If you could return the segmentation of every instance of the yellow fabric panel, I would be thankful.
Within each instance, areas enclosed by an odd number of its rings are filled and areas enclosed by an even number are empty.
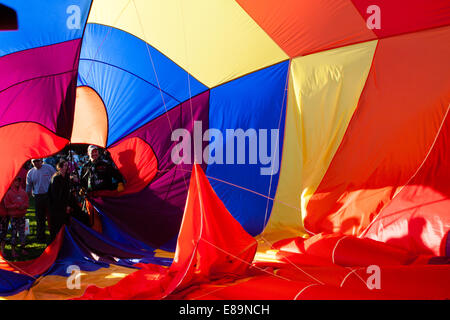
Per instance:
[[[159,258],[169,258],[173,259],[175,255],[175,253],[159,249],[156,249],[154,252],[154,257]]]
[[[34,297],[31,291],[30,290],[26,290],[11,296],[4,296],[0,297],[0,300],[34,300]]]
[[[98,23],[114,27],[123,30],[136,36],[150,44],[180,66],[198,80],[210,88],[248,73],[290,58],[282,50],[235,1],[225,0],[118,0],[114,1],[106,0],[95,0],[88,19],[88,23]]]
[[[29,289],[13,296],[3,297],[6,300],[62,300],[75,298],[81,296],[89,285],[94,285],[101,288],[113,285],[129,274],[137,270],[137,269],[111,265],[109,268],[102,268],[96,271],[91,272],[83,271],[80,272],[80,289],[69,289],[67,285],[68,277],[53,275],[42,277],[36,280],[36,283]]]
[[[372,41],[296,58],[291,61],[290,72],[288,99],[282,160],[277,191],[271,216],[262,237],[274,241],[287,236],[306,236],[302,221],[305,215],[305,209],[308,202],[320,183],[332,159],[340,144],[352,116],[356,108],[372,63],[377,41]]]

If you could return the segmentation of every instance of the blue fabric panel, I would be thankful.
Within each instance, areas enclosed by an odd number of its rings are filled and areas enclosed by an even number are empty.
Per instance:
[[[97,62],[92,62],[80,61],[78,80],[78,85],[87,85],[95,90],[103,100],[106,108],[108,119],[108,135],[107,146],[109,146],[163,113],[179,104],[179,101],[163,93],[164,101],[159,90],[151,84],[123,70],[113,66]]]
[[[150,45],[144,41],[124,31],[108,26],[88,23],[86,28],[80,60],[93,60],[98,61],[118,67],[129,72],[161,89],[164,92],[180,102],[183,102],[196,95],[209,89],[199,82],[171,60]]]
[[[98,254],[98,262],[113,264],[132,268],[135,263],[150,263],[163,265],[167,265],[167,259],[157,258],[153,256],[154,254],[153,249],[145,245],[141,246],[137,244],[137,240],[134,240],[136,246],[134,248],[131,243],[120,243],[112,239],[106,234],[103,233],[108,226],[102,224],[102,233],[99,233],[92,229],[87,227],[76,221],[74,221],[71,226],[70,231],[73,235],[78,233],[78,241],[74,238],[74,239],[84,251]],[[109,226],[115,230],[110,230],[109,233],[120,230],[111,224]],[[133,240],[131,237],[127,237],[131,240]]]
[[[105,104],[108,114],[109,126],[108,145],[112,144],[133,131],[177,105],[202,92],[209,89],[196,80],[185,71],[165,56],[142,40],[126,32],[107,26],[95,24],[87,24],[83,41],[79,69],[78,86],[89,86],[98,92]]]
[[[223,140],[223,164],[214,163],[207,166],[206,174],[210,177],[220,179],[264,195],[262,196],[210,178],[209,180],[215,191],[230,212],[252,236],[258,234],[263,230],[272,209],[273,201],[267,199],[267,195],[274,198],[277,187],[284,133],[286,98],[286,85],[289,62],[286,61],[245,76],[215,88],[211,89],[210,100],[209,129],[218,129],[222,132]],[[233,161],[226,161],[227,155],[227,144],[230,149],[231,136],[227,141],[226,129],[241,129],[245,132],[249,129],[256,129],[258,155],[260,150],[260,140],[266,140],[268,150],[266,154],[270,157],[272,148],[276,149],[276,143],[272,144],[270,136],[270,129],[278,129],[280,126],[278,142],[279,155],[273,170],[265,169],[274,174],[265,175],[261,173],[261,168],[270,168],[270,164],[263,164],[259,155],[255,164],[251,164],[249,156],[250,152],[249,139],[246,138],[245,147],[245,164],[238,164],[238,141],[234,138],[234,156]],[[258,129],[267,129],[267,139],[262,139]],[[210,150],[210,154],[217,155],[214,150]],[[241,153],[244,146],[240,145]]]
[[[110,239],[117,243],[119,243],[125,247],[133,249],[133,251],[137,250],[138,252],[141,251],[141,254],[147,254],[146,252],[150,251],[154,251],[154,249],[146,244],[134,238],[120,229],[114,222],[99,210],[99,208],[95,208],[100,212],[100,216],[102,224],[102,236],[105,238]]]
[[[0,57],[12,53],[33,48],[81,38],[91,4],[91,0],[35,0],[31,1],[17,0],[1,0],[2,4],[16,10],[18,22],[18,30],[12,31],[0,31]]]
[[[58,256],[52,267],[44,275],[58,275],[67,277],[71,275],[67,272],[67,268],[71,265],[77,265],[81,270],[86,271],[95,271],[101,268],[107,268],[109,264],[97,262],[92,259],[85,254],[77,244],[70,233],[67,227],[65,227],[64,238],[63,243],[58,254]]]
[[[121,243],[116,247],[135,253],[145,254],[144,258],[132,259],[120,259],[117,264],[126,266],[130,266],[137,263],[149,263],[168,266],[172,263],[173,259],[167,258],[152,257],[154,249],[146,244],[132,237],[123,231],[109,218],[96,207],[96,208],[100,213],[102,224],[102,237],[112,239],[114,243]],[[177,237],[175,237],[175,245],[173,245],[173,239],[168,245],[171,249],[175,248]],[[166,250],[168,249],[164,246],[159,249]],[[175,251],[173,250],[168,250],[169,251]]]
[[[145,254],[145,257],[138,259],[122,259],[118,262],[128,266],[131,264],[140,263],[150,263],[169,266],[172,263],[173,259],[167,258],[160,258],[149,255],[149,251],[153,251],[156,250],[143,242],[136,239],[123,231],[109,218],[96,207],[97,211],[99,211],[102,224],[102,235],[104,238],[108,238],[112,240],[116,243],[121,243],[118,247],[136,253]],[[168,251],[175,251],[177,238],[177,236],[165,245],[159,248]]]
[[[29,276],[24,275],[13,272],[0,269],[0,296],[7,296],[14,295],[22,291],[30,288],[33,283],[34,283],[35,279]]]

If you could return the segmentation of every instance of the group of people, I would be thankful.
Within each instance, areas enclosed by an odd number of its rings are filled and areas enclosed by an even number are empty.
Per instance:
[[[3,199],[0,209],[0,239],[2,255],[5,248],[8,225],[11,224],[11,254],[13,258],[17,257],[17,246],[21,249],[19,253],[25,255],[26,236],[25,231],[25,218],[31,197],[34,197],[37,228],[36,235],[37,241],[41,243],[49,243],[53,241],[62,227],[70,222],[71,217],[89,226],[93,224],[91,214],[88,209],[87,198],[97,195],[98,190],[116,190],[121,193],[124,189],[124,179],[107,151],[94,145],[90,145],[87,150],[88,160],[80,169],[69,150],[69,157],[60,157],[54,168],[51,163],[46,163],[41,159],[31,159],[32,168],[27,171],[25,185],[20,176],[16,177]],[[46,240],[46,222],[50,233],[50,239]]]

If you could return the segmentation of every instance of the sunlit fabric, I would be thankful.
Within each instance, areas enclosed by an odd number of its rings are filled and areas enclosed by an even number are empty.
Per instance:
[[[17,31],[11,23],[0,35],[0,199],[28,159],[52,156],[71,144],[92,144],[106,148],[126,181],[123,192],[103,191],[88,199],[97,223],[92,229],[73,217],[38,259],[16,263],[0,257],[0,298],[9,299],[449,299],[450,267],[450,187],[450,76],[450,2],[443,0],[316,0],[225,0],[116,0],[48,0],[22,1],[6,0],[1,3],[17,14]],[[68,284],[78,272],[80,285],[72,289]]]

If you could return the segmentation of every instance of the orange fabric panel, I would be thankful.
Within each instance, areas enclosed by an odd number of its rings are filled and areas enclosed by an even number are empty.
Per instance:
[[[376,39],[376,35],[366,27],[366,22],[351,2],[347,0],[321,0],[309,1],[287,0],[282,1],[272,0],[262,0],[258,1],[246,0],[236,0],[243,8],[272,38],[290,57],[294,57],[360,42]]]
[[[449,146],[450,140],[450,105],[440,130],[439,134],[429,155],[417,173],[412,179],[394,198],[372,223],[366,231],[363,236],[390,244],[418,254],[445,255],[446,234],[450,231],[450,150]]]
[[[423,161],[432,145],[450,101],[449,55],[450,27],[445,27],[380,40],[368,78],[357,108],[344,136],[343,140],[318,188],[308,204],[304,222],[306,229],[314,233],[325,232],[331,233],[336,232],[358,235],[364,230],[378,213],[392,198],[397,188],[403,186],[415,172]]]
[[[0,157],[0,188],[0,199],[3,198],[11,183],[20,170],[24,163],[28,160],[34,158],[42,158],[58,152],[64,148],[68,142],[68,140],[58,136],[46,128],[36,123],[14,123],[0,128],[0,150],[2,150],[2,157]]]
[[[116,285],[102,289],[94,286],[88,287],[81,299],[158,299],[165,298],[178,291],[194,285],[222,278],[237,278],[245,274],[250,266],[256,252],[257,244],[255,239],[245,232],[241,225],[235,220],[215,193],[200,166],[195,164],[192,172],[186,205],[173,263],[168,270],[151,264],[141,265],[141,269],[120,280]]]
[[[105,105],[96,91],[89,87],[83,87],[77,87],[73,128],[71,138],[71,143],[94,144],[100,146],[105,147],[107,142],[108,128],[108,119]]]
[[[124,186],[125,188],[123,192],[111,191],[101,191],[96,194],[103,196],[120,196],[138,192],[147,186],[152,180],[157,173],[158,165],[157,159],[150,145],[143,140],[142,139],[133,137],[124,140],[112,147],[108,149],[112,159],[123,176],[126,182]]]

